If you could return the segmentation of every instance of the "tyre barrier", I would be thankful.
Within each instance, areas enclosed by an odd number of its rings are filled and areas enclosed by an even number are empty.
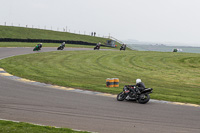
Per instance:
[[[111,78],[107,78],[106,81],[106,87],[110,87],[110,81],[109,83],[110,79]]]
[[[114,87],[119,87],[119,78],[114,78]]]
[[[106,87],[119,87],[119,78],[107,78],[106,81]]]
[[[73,44],[86,45],[90,45],[95,46],[96,44],[97,43],[92,43],[80,41],[65,40],[56,40],[42,39],[25,39],[11,38],[0,38],[0,42],[28,42],[43,43],[60,43],[65,42],[67,44]]]

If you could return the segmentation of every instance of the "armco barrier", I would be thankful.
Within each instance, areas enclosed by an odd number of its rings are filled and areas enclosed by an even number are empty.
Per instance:
[[[60,43],[65,42],[67,44],[75,44],[86,45],[90,45],[95,46],[96,44],[97,43],[92,43],[80,41],[65,40],[56,40],[42,39],[24,39],[10,38],[0,38],[0,42],[28,42],[43,43]]]

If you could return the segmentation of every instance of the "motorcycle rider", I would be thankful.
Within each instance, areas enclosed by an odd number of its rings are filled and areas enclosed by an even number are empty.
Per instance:
[[[126,50],[126,45],[124,44],[122,44],[120,48],[120,52],[122,50]]]
[[[64,48],[65,46],[65,42],[63,42],[60,46]]]
[[[137,101],[142,104],[143,104],[147,103],[150,99],[150,98],[149,94],[152,93],[153,88],[145,88],[145,86],[143,82],[142,83],[141,79],[136,79],[136,85],[125,85],[122,92],[121,92],[117,95],[117,99],[118,101],[122,101],[126,99],[126,100],[131,101],[129,100],[133,101]]]
[[[41,51],[42,45],[42,43],[40,43],[36,45],[39,51],[40,49]]]
[[[128,89],[138,95],[140,95],[142,90],[145,89],[145,85],[144,84],[141,80],[142,79],[136,79],[136,85],[125,85],[124,87],[128,88]],[[128,100],[130,100],[130,97],[128,96],[125,98]]]
[[[95,50],[96,49],[100,49],[100,47],[101,43],[99,43],[101,42],[97,43],[94,49]]]
[[[38,44],[39,49],[43,48],[42,47],[42,43]]]
[[[136,90],[137,94],[141,94],[140,93],[144,88],[145,90],[145,86],[144,83],[140,80],[142,79],[136,79]]]
[[[100,47],[101,43],[99,41],[99,44],[98,42],[96,46],[99,47]]]

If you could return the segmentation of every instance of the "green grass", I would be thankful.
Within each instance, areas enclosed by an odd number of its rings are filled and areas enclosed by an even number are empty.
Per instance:
[[[27,39],[42,39],[59,40],[64,40],[81,41],[93,43],[97,43],[100,42],[104,44],[107,40],[111,40],[107,38],[97,37],[87,35],[83,35],[66,32],[62,32],[47,30],[38,29],[28,28],[19,27],[7,26],[0,26],[0,38],[10,38]],[[116,45],[121,46],[119,43],[116,43]]]
[[[25,123],[21,122],[17,122],[7,121],[0,120],[0,132],[3,133],[88,133],[90,132],[82,131],[75,131],[71,129],[65,128],[57,128],[49,126],[41,126]]]
[[[122,91],[123,86],[129,84],[135,84],[135,80],[140,77],[147,87],[151,87],[154,88],[151,98],[155,99],[180,102],[200,104],[200,54],[185,53],[149,52],[129,51],[123,52],[125,51],[56,51],[58,52],[40,53],[18,56],[0,60],[0,67],[4,68],[8,72],[14,75],[25,78],[46,83],[54,84],[62,86],[79,88],[83,89],[116,94]],[[120,78],[120,88],[106,88],[106,78]]]
[[[97,37],[86,35],[82,35],[66,32],[62,32],[47,30],[38,29],[28,28],[19,27],[5,26],[0,26],[0,38],[11,38],[28,39],[44,39],[61,40],[65,40],[84,41],[88,42],[97,43],[99,41],[103,41],[103,42],[107,40],[106,38]]]

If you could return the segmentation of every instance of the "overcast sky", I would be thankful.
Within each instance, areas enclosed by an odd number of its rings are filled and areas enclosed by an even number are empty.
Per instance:
[[[66,27],[71,32],[79,32],[88,34],[94,30],[99,36],[106,36],[110,35],[120,40],[126,40],[130,39],[134,40],[152,42],[168,42],[183,43],[192,46],[200,46],[200,0],[0,0],[0,23],[2,26],[5,22],[9,25],[25,25],[43,28],[45,27],[49,29],[52,27],[55,29],[59,28],[60,30]]]

